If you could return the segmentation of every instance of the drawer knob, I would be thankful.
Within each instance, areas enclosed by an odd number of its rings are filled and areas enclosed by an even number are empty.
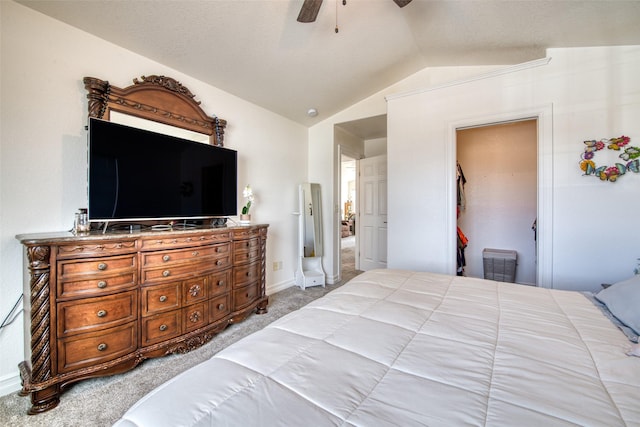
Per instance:
[[[196,311],[192,312],[189,318],[189,320],[193,323],[194,323],[198,322],[201,318],[202,316],[200,311]]]
[[[249,271],[246,273],[246,277],[247,275],[248,277],[252,275],[251,271]]]
[[[163,261],[166,262],[170,260],[172,258],[168,255],[164,255],[162,258]]]
[[[161,324],[163,325],[160,325],[159,330],[162,331],[166,331],[168,328],[169,327],[165,324]]]
[[[220,247],[216,247],[215,251],[218,253],[221,252],[221,248]]]
[[[197,257],[199,255],[199,251],[193,251],[192,254],[192,256]]]
[[[107,349],[107,344],[103,343],[101,343],[97,346],[97,350],[102,352],[103,351]]]
[[[168,296],[163,295],[159,297],[159,301],[162,302],[166,302],[168,298],[166,297]]]
[[[198,285],[194,285],[190,287],[188,293],[193,297],[195,297],[199,295],[201,290],[201,287]]]
[[[99,281],[97,284],[97,286],[98,288],[103,289],[107,287],[107,282],[105,281]]]
[[[162,273],[163,277],[167,277],[170,276],[171,272],[170,274],[170,270],[164,270]]]
[[[106,270],[107,266],[107,264],[102,262],[100,263],[99,263],[97,267],[99,271],[100,270]]]
[[[216,263],[216,265],[222,265],[223,263],[223,261],[221,260],[217,260]]]
[[[220,310],[223,310],[225,307],[225,305],[221,303],[222,304],[219,304],[217,308]]]
[[[97,317],[100,317],[101,318],[106,316],[107,315],[107,311],[105,310],[99,310],[97,313]]]
[[[219,282],[218,280],[218,286],[223,286],[225,285],[225,281],[224,280],[220,280]]]

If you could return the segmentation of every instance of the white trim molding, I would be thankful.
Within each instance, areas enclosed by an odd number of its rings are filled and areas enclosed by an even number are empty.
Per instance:
[[[543,58],[518,64],[511,66],[509,66],[463,79],[456,80],[438,85],[407,92],[384,96],[386,101],[427,92],[465,84],[472,82],[491,78],[511,73],[546,65],[551,61],[552,57]]]
[[[8,395],[21,390],[22,388],[22,384],[20,376],[17,370],[15,371],[17,372],[0,378],[0,396]]]

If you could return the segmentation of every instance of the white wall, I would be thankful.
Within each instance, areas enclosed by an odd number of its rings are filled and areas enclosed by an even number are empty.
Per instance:
[[[334,280],[339,277],[340,229],[340,197],[338,173],[340,166],[340,159],[338,147],[341,141],[334,137],[334,127],[345,122],[379,116],[387,113],[387,103],[385,97],[389,95],[438,85],[497,69],[500,66],[494,66],[426,68],[396,83],[336,114],[317,124],[309,129],[309,181],[321,183],[323,190],[323,223],[325,251],[323,258],[323,264],[329,280]],[[364,152],[368,149],[365,142]],[[387,150],[390,142],[387,138]]]
[[[380,138],[370,139],[365,141],[365,157],[373,157],[381,155],[386,155],[387,151],[387,137],[382,137],[384,138]]]
[[[603,182],[592,176],[583,176],[578,166],[585,140],[616,137],[624,134],[631,137],[631,145],[640,146],[640,65],[640,46],[611,48],[549,49],[549,64],[503,73],[497,73],[489,77],[393,97],[389,99],[388,118],[389,193],[389,266],[450,273],[453,264],[450,237],[455,232],[455,223],[450,221],[455,161],[451,156],[455,124],[535,110],[545,110],[544,121],[551,131],[544,131],[540,137],[544,146],[552,148],[547,152],[543,151],[538,160],[549,168],[543,177],[549,185],[543,190],[547,200],[538,202],[553,208],[544,227],[539,223],[539,233],[547,235],[549,247],[542,256],[550,257],[549,276],[539,285],[565,289],[598,289],[600,283],[613,282],[631,276],[639,251],[640,227],[634,227],[640,208],[640,174],[629,173],[615,183]],[[616,156],[611,153],[603,153],[597,162],[611,165]],[[408,198],[405,194],[417,194],[428,182],[428,195],[420,199]]]
[[[242,202],[241,189],[247,183],[252,185],[256,198],[252,213],[254,222],[270,224],[267,245],[267,267],[275,261],[283,261],[282,271],[267,270],[267,293],[292,285],[296,259],[297,221],[291,213],[297,209],[297,183],[307,181],[307,128],[192,78],[184,74],[61,23],[11,1],[0,1],[1,34],[0,134],[0,317],[4,318],[23,291],[23,249],[15,238],[15,234],[71,229],[74,211],[86,205],[86,140],[84,127],[87,122],[87,100],[82,78],[88,76],[104,79],[119,87],[129,86],[135,77],[154,74],[172,76],[191,90],[208,114],[214,114],[228,121],[224,146],[238,151],[239,207]],[[19,388],[17,364],[23,360],[23,319],[20,315],[14,323],[0,331],[0,396]]]

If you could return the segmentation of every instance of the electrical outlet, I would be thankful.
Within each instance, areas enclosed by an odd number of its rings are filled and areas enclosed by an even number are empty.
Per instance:
[[[273,262],[273,271],[277,271],[282,269],[283,265],[283,262],[281,261],[277,261]]]

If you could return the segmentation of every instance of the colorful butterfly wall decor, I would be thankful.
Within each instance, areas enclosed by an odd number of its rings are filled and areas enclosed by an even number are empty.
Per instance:
[[[581,156],[580,168],[584,173],[584,175],[595,175],[603,181],[614,182],[628,171],[636,173],[640,173],[640,147],[628,146],[630,141],[630,137],[624,135],[616,138],[584,141],[585,146],[584,151]],[[618,157],[627,163],[616,162],[613,166],[597,166],[593,159],[595,157],[595,153],[605,148],[622,152]]]

